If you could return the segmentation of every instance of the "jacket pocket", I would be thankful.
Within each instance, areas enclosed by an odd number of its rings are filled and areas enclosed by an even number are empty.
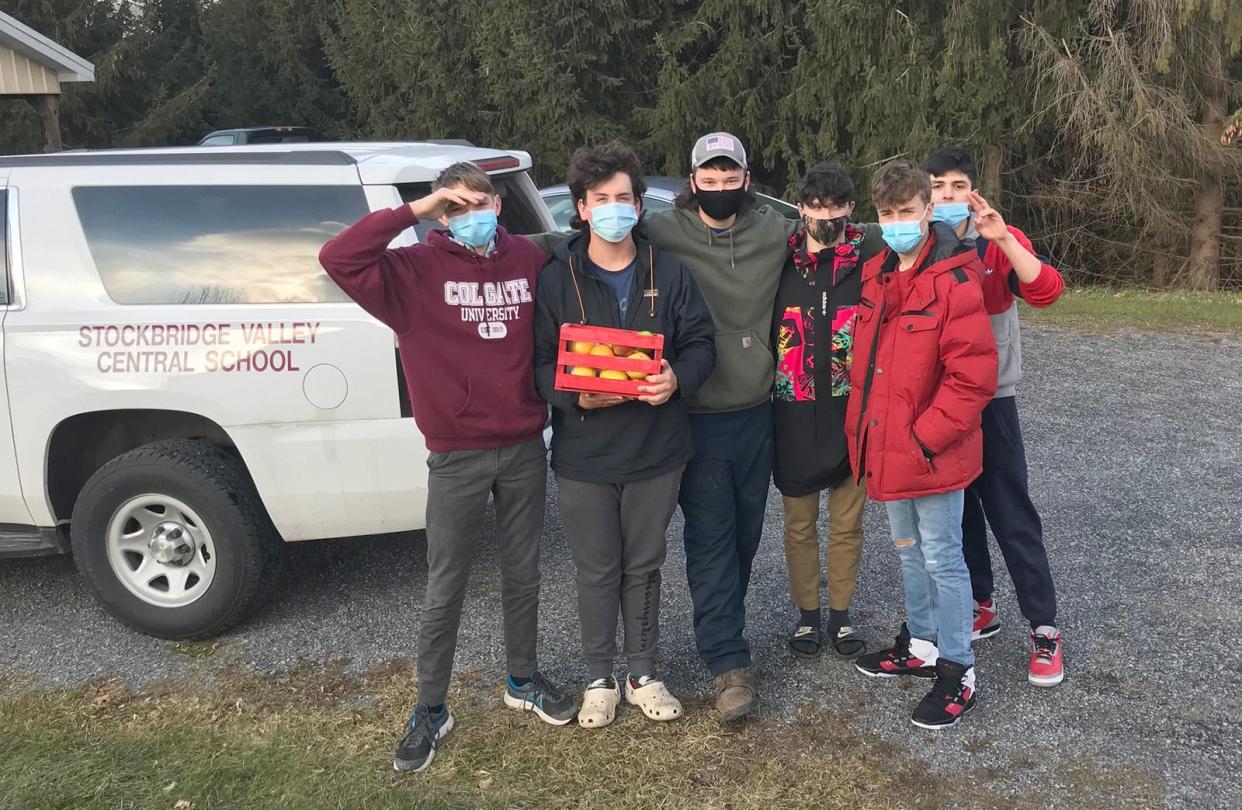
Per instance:
[[[717,332],[715,339],[717,354],[715,370],[691,400],[691,406],[715,410],[733,410],[757,404],[770,394],[774,375],[774,358],[770,347],[753,329]]]
[[[940,320],[936,313],[928,311],[919,311],[915,312],[904,312],[899,316],[898,327],[900,332],[908,334],[916,334],[936,330],[940,324]]]
[[[866,298],[861,298],[857,306],[855,316],[857,320],[866,323],[871,321],[874,317],[877,311],[875,303]]]
[[[935,454],[911,431],[911,436],[915,446],[914,448],[916,457],[923,462],[923,468],[929,473],[934,474],[936,470]]]
[[[464,436],[482,440],[501,439],[524,431],[518,423],[529,413],[533,431],[546,419],[546,404],[535,394],[531,374],[524,372],[511,372],[502,374],[473,376],[468,377],[466,399],[453,415],[457,428]]]

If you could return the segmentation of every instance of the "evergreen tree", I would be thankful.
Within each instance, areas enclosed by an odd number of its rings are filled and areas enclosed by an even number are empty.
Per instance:
[[[1034,120],[1057,130],[1055,174],[1042,178],[1046,217],[1066,235],[1061,241],[1079,250],[1081,264],[1100,257],[1084,255],[1102,242],[1120,266],[1132,268],[1135,279],[1196,289],[1217,289],[1220,277],[1224,185],[1242,182],[1242,153],[1220,144],[1226,110],[1242,99],[1239,54],[1242,50],[1242,5],[1221,0],[1093,0],[1088,6],[1074,37],[1058,38],[1031,24],[1023,41],[1032,63],[1037,91]]]
[[[213,76],[208,115],[209,129],[269,125],[311,126],[334,136],[348,123],[342,120],[347,108],[323,49],[322,28],[332,4],[331,0],[220,0],[206,7],[203,18],[204,41]]]

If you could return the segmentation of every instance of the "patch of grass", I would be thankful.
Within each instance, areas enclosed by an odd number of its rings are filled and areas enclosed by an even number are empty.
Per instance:
[[[1242,292],[1226,293],[1159,292],[1135,289],[1118,290],[1103,288],[1086,287],[1067,290],[1052,307],[1044,309],[1023,306],[1021,316],[1024,322],[1041,325],[1068,326],[1095,332],[1110,332],[1122,329],[1132,329],[1167,332],[1242,332]]]
[[[846,715],[809,711],[789,724],[755,721],[723,729],[705,701],[689,701],[685,718],[665,725],[648,722],[634,710],[624,710],[612,728],[598,732],[546,726],[531,715],[500,708],[493,679],[476,673],[456,678],[448,700],[460,724],[427,773],[398,775],[391,770],[392,749],[416,685],[415,667],[407,662],[395,662],[357,679],[345,676],[342,664],[305,667],[278,675],[227,670],[214,678],[159,683],[136,693],[111,680],[63,691],[38,691],[12,678],[0,692],[0,805],[28,810],[71,808],[75,810],[253,808],[565,807],[860,808],[1007,807],[1014,801],[964,777],[950,778],[931,772],[906,750],[859,733]],[[1099,807],[1125,799],[1124,784],[1092,769],[1081,782],[1107,781],[1109,790]]]

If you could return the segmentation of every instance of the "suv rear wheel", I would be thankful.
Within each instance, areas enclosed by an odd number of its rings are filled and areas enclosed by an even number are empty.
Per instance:
[[[281,542],[241,461],[206,441],[170,440],[145,445],[114,458],[91,476],[79,495],[72,514],[72,546],[77,566],[109,613],[142,632],[168,639],[206,638],[220,634],[250,614],[277,574]]]

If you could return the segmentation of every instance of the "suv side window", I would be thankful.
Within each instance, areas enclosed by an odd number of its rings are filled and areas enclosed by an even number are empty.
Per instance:
[[[0,306],[7,305],[10,300],[7,237],[8,223],[7,200],[7,191],[0,188]]]
[[[235,145],[235,135],[217,135],[206,139],[199,145],[204,146],[214,146]]]
[[[491,176],[492,182],[502,201],[498,222],[507,232],[526,235],[544,232],[545,228],[527,196],[521,189],[517,181],[519,174]],[[431,183],[413,183],[397,185],[403,202],[410,202],[431,193]],[[437,221],[420,221],[415,227],[419,242],[425,243],[431,230],[444,227]]]
[[[188,186],[108,187],[78,186],[71,191],[90,252],[108,295],[119,304],[246,304],[336,302],[349,300],[319,266],[318,251],[325,242],[370,211],[361,186]]]

